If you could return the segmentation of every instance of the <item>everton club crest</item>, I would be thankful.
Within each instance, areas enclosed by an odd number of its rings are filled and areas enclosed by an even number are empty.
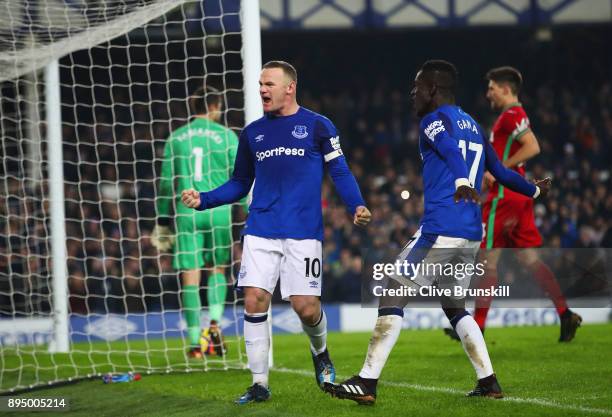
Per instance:
[[[303,139],[307,137],[308,136],[307,127],[303,125],[297,125],[293,127],[295,128],[292,132],[292,136],[293,136],[298,139]]]

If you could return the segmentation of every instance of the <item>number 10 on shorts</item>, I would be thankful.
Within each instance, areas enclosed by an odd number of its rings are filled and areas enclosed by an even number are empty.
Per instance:
[[[312,277],[317,278],[319,278],[321,274],[321,260],[318,258],[312,258],[312,262],[310,257],[306,257],[305,259],[304,257],[305,265],[305,277],[308,278],[312,275]]]

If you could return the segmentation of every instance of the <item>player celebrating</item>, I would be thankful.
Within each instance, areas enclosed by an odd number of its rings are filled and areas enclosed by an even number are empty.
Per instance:
[[[503,167],[485,138],[481,129],[471,116],[455,105],[454,91],[457,75],[455,67],[451,63],[441,60],[431,60],[423,64],[415,79],[415,86],[411,93],[417,114],[420,118],[420,151],[423,162],[425,213],[419,230],[397,259],[412,264],[446,264],[450,263],[473,264],[480,245],[482,234],[480,206],[476,203],[485,166],[501,183],[525,195],[535,197],[548,191],[550,180],[540,181],[537,185],[531,184],[514,172]],[[377,381],[402,328],[403,309],[407,303],[407,297],[382,297],[380,301],[377,321],[362,370],[359,374],[339,384],[325,384],[325,390],[336,397],[353,400],[361,404],[373,404],[376,399]],[[467,395],[501,398],[503,394],[495,376],[483,336],[473,318],[465,309],[465,299],[460,296],[441,297],[442,308],[461,339],[464,349],[476,372],[478,380],[476,388]],[[442,287],[469,286],[470,277],[461,280],[454,277],[430,277],[421,272],[411,277],[394,276],[389,282],[392,289],[402,284],[416,288],[436,284]],[[447,248],[441,251],[432,248]]]
[[[225,271],[231,257],[231,206],[222,207],[203,213],[197,213],[181,204],[177,204],[175,210],[176,240],[170,229],[172,205],[174,198],[180,199],[180,192],[195,187],[201,190],[210,190],[222,184],[229,179],[239,140],[235,133],[218,123],[222,115],[223,101],[221,93],[216,89],[209,86],[198,89],[190,99],[190,106],[195,116],[192,121],[171,134],[165,145],[157,203],[158,220],[152,236],[152,243],[161,251],[166,251],[174,246],[174,269],[181,271],[183,313],[187,326],[190,348],[188,354],[190,358],[202,359],[203,355],[200,345],[200,315],[201,311],[200,286],[201,269],[206,266],[213,268],[208,278],[207,298],[210,317],[209,335],[212,343],[205,353],[223,355],[225,350],[219,323],[223,313],[227,290]]]
[[[360,191],[343,155],[336,129],[327,118],[299,106],[296,100],[297,74],[294,66],[282,61],[270,61],[264,65],[260,78],[260,92],[265,116],[245,127],[240,138],[233,176],[230,181],[211,192],[183,191],[183,201],[188,207],[204,210],[233,202],[245,196],[256,178],[244,235],[242,263],[237,285],[243,288],[245,297],[244,332],[249,367],[252,373],[253,384],[235,403],[240,404],[267,400],[271,395],[268,386],[268,357],[270,338],[267,311],[279,277],[282,298],[289,301],[301,320],[303,329],[309,338],[317,385],[335,381],[335,371],[326,346],[327,322],[320,301],[322,278],[322,248],[323,230],[321,200],[321,186],[325,164],[342,199],[354,217],[354,224],[364,226],[370,221],[371,215],[364,203]]]
[[[481,283],[483,288],[494,286],[498,284],[497,267],[501,252],[492,248],[532,248],[542,245],[542,239],[535,224],[533,200],[498,184],[490,174],[486,173],[484,180],[490,189],[483,211],[483,222],[486,226],[486,235],[480,247],[488,249],[485,253],[485,277]],[[538,154],[540,150],[537,139],[532,131],[526,114],[518,99],[522,83],[522,75],[517,69],[506,66],[490,70],[486,76],[488,83],[487,97],[492,109],[501,113],[494,125],[490,139],[492,145],[505,167],[512,169],[524,177],[525,173],[524,163]],[[553,273],[539,258],[537,252],[532,249],[526,249],[516,252],[517,260],[538,283],[554,303],[561,322],[559,342],[568,342],[573,339],[582,320],[580,316],[570,310]],[[488,311],[492,301],[492,297],[478,297],[475,302],[475,320],[484,333]],[[456,333],[451,329],[444,329],[451,338],[458,340]]]

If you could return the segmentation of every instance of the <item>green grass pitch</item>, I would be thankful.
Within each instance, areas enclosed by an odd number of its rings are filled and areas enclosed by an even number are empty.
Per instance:
[[[32,415],[101,416],[280,416],[284,417],[335,416],[488,416],[612,416],[612,324],[583,325],[574,341],[568,344],[558,344],[558,327],[523,327],[487,330],[486,338],[495,369],[507,398],[500,400],[465,398],[464,394],[473,387],[475,380],[473,371],[459,344],[445,337],[440,330],[422,331],[403,331],[383,373],[379,386],[377,403],[374,407],[359,406],[351,401],[332,399],[316,387],[305,335],[279,335],[274,337],[275,367],[270,376],[272,398],[269,402],[242,406],[233,405],[233,401],[251,383],[248,370],[237,370],[146,375],[139,382],[105,385],[99,380],[85,381],[71,385],[35,391],[22,395],[28,397],[66,397],[71,402],[71,411],[59,414],[37,412]],[[347,334],[331,333],[328,344],[340,378],[351,376],[360,369],[369,339],[368,333]],[[4,369],[15,368],[21,361],[5,351],[1,365]],[[115,360],[136,363],[141,359],[118,354]],[[3,386],[14,376],[5,372]],[[53,360],[61,365],[61,356],[56,355]],[[26,412],[2,414],[24,416]],[[86,360],[75,355],[75,361]],[[40,374],[41,380],[50,375]]]

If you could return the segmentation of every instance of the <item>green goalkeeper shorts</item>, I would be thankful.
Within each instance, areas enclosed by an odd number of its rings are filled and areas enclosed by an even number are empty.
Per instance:
[[[176,216],[176,239],[173,265],[176,270],[187,270],[198,269],[208,265],[218,267],[229,266],[231,255],[232,235],[231,206],[227,205],[200,212],[191,210],[184,212],[178,212]]]

